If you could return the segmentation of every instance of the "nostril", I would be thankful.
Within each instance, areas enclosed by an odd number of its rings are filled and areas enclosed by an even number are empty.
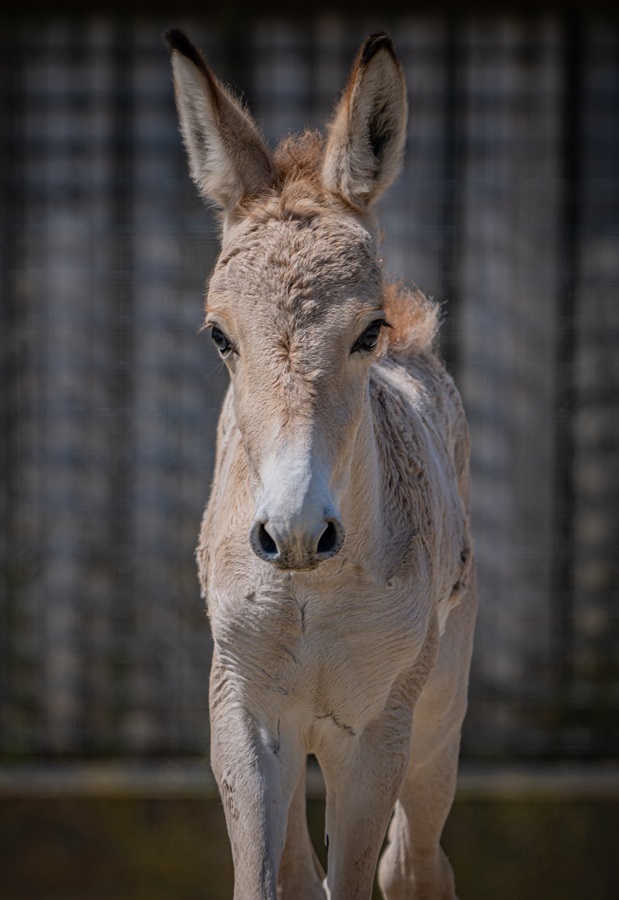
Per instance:
[[[332,558],[338,554],[344,542],[344,529],[337,518],[323,519],[322,526],[323,530],[316,543],[316,531],[313,540],[309,534],[298,529],[296,533],[288,529],[277,528],[275,523],[265,517],[266,521],[254,520],[249,533],[249,542],[255,554],[261,559],[282,568],[311,568],[321,561]]]
[[[338,547],[338,541],[339,539],[337,530],[333,521],[329,521],[320,538],[317,547],[317,553],[321,555],[332,554]]]
[[[258,520],[253,523],[249,533],[249,542],[255,554],[260,558],[265,561],[273,563],[278,563],[281,557],[280,550],[276,541],[272,536],[267,529],[267,524]]]
[[[258,542],[262,550],[269,556],[275,556],[278,552],[276,543],[266,529],[265,525],[260,522],[257,532],[257,536]]]

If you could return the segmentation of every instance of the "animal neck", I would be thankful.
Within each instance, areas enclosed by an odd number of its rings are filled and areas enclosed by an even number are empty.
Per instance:
[[[382,479],[379,450],[376,439],[372,406],[368,391],[363,418],[356,433],[350,465],[350,474],[346,491],[341,502],[341,511],[348,537],[343,553],[346,560],[376,573],[383,568],[380,549],[384,544],[381,538],[384,523]]]

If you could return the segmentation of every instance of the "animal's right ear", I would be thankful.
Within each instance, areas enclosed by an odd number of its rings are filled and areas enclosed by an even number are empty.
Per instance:
[[[201,54],[183,32],[173,28],[164,34],[170,48],[176,101],[182,136],[188,155],[191,176],[202,196],[229,212],[245,197],[257,195],[274,182],[275,170],[270,153],[264,144],[252,119],[239,103],[214,76]]]

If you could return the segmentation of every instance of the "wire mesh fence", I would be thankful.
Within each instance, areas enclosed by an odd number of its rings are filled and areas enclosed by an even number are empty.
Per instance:
[[[166,22],[150,18],[83,18],[12,22],[0,37],[2,127],[0,131],[1,325],[0,752],[6,755],[77,754],[192,754],[204,752],[208,739],[207,695],[210,643],[192,552],[212,470],[215,425],[226,378],[200,329],[203,284],[217,254],[216,224],[193,194],[177,130],[167,55],[160,36]],[[382,207],[387,268],[447,304],[441,348],[462,390],[471,425],[475,532],[479,562],[481,605],[464,750],[466,758],[611,757],[619,752],[619,607],[617,603],[619,307],[619,26],[596,18],[406,17],[388,22],[409,82],[411,111],[405,171]],[[358,45],[375,22],[319,15],[302,22],[258,16],[241,30],[201,19],[185,23],[218,74],[243,92],[271,144],[290,129],[320,125],[328,117]]]

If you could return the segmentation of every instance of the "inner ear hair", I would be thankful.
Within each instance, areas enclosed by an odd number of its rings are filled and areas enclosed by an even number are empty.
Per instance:
[[[335,193],[342,195],[347,201],[361,208],[372,204],[393,181],[399,172],[406,133],[407,107],[405,79],[390,38],[385,32],[378,32],[369,36],[359,52],[346,88],[329,127],[329,135],[322,171],[324,184]]]
[[[201,196],[229,212],[247,197],[257,195],[268,188],[275,179],[275,169],[271,156],[252,118],[240,102],[214,75],[200,52],[183,32],[177,29],[170,29],[165,36],[171,51],[175,93],[181,131],[188,156],[190,172]]]

